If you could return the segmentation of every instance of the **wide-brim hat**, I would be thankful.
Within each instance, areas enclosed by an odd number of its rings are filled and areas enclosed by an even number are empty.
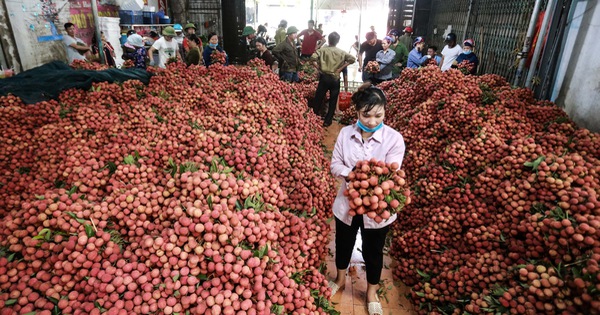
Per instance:
[[[254,28],[250,26],[245,26],[247,27],[244,27],[243,31],[242,36],[247,36],[253,34],[255,34],[255,32]]]
[[[186,24],[184,28],[186,31],[190,28],[194,28],[192,29],[196,30],[196,28],[194,24],[193,23],[189,23],[187,24]]]
[[[132,34],[127,38],[127,42],[131,45],[137,47],[143,47],[144,45],[142,37],[138,34]]]
[[[291,27],[288,27],[286,34],[289,35],[291,34],[298,33],[298,29],[294,26],[289,26]]]
[[[174,37],[176,36],[174,28],[170,26],[163,28],[162,35],[165,36],[169,36]]]

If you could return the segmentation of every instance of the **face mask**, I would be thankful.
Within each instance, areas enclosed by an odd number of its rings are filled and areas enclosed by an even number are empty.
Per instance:
[[[467,55],[471,53],[471,50],[463,50],[463,53]]]
[[[357,125],[362,131],[369,133],[373,133],[382,128],[384,124],[382,122],[377,126],[373,128],[369,128],[365,126],[358,120]]]
[[[209,43],[209,47],[214,49],[215,48],[216,48],[218,44]]]

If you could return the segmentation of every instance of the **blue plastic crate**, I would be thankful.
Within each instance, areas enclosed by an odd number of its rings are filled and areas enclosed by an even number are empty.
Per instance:
[[[144,24],[143,13],[142,11],[124,10],[119,10],[120,24]]]
[[[150,12],[144,11],[143,14],[143,20],[144,24],[157,24],[158,20],[158,17],[155,12]]]
[[[171,22],[170,18],[160,18],[159,21],[160,24],[170,24]]]

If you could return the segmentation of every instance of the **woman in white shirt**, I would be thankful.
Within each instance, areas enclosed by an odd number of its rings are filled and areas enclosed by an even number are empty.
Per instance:
[[[402,135],[397,131],[383,123],[385,115],[386,98],[384,94],[379,88],[373,87],[367,82],[351,97],[358,114],[358,120],[355,124],[345,127],[341,130],[336,142],[331,163],[331,171],[334,176],[345,179],[359,161],[373,158],[388,163],[396,162],[401,165],[405,151],[405,145]],[[389,227],[396,219],[397,215],[393,215],[388,219],[379,223],[365,215],[349,216],[349,202],[344,193],[346,183],[342,183],[333,205],[333,211],[336,223],[336,256],[337,278],[328,284],[332,289],[332,297],[339,289],[343,289],[346,283],[346,271],[349,265],[358,230],[360,229],[363,241],[362,252],[365,263],[367,276],[367,304],[370,315],[383,315],[377,294],[383,263],[383,248]]]

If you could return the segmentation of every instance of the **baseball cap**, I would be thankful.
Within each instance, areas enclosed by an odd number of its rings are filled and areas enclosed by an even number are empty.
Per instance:
[[[423,37],[416,37],[413,42],[413,47],[420,43],[424,43],[425,42]]]
[[[413,33],[413,31],[412,27],[409,26],[405,28],[404,31],[406,33]]]
[[[463,46],[475,47],[474,46],[474,40],[472,39],[467,39],[463,42]]]

